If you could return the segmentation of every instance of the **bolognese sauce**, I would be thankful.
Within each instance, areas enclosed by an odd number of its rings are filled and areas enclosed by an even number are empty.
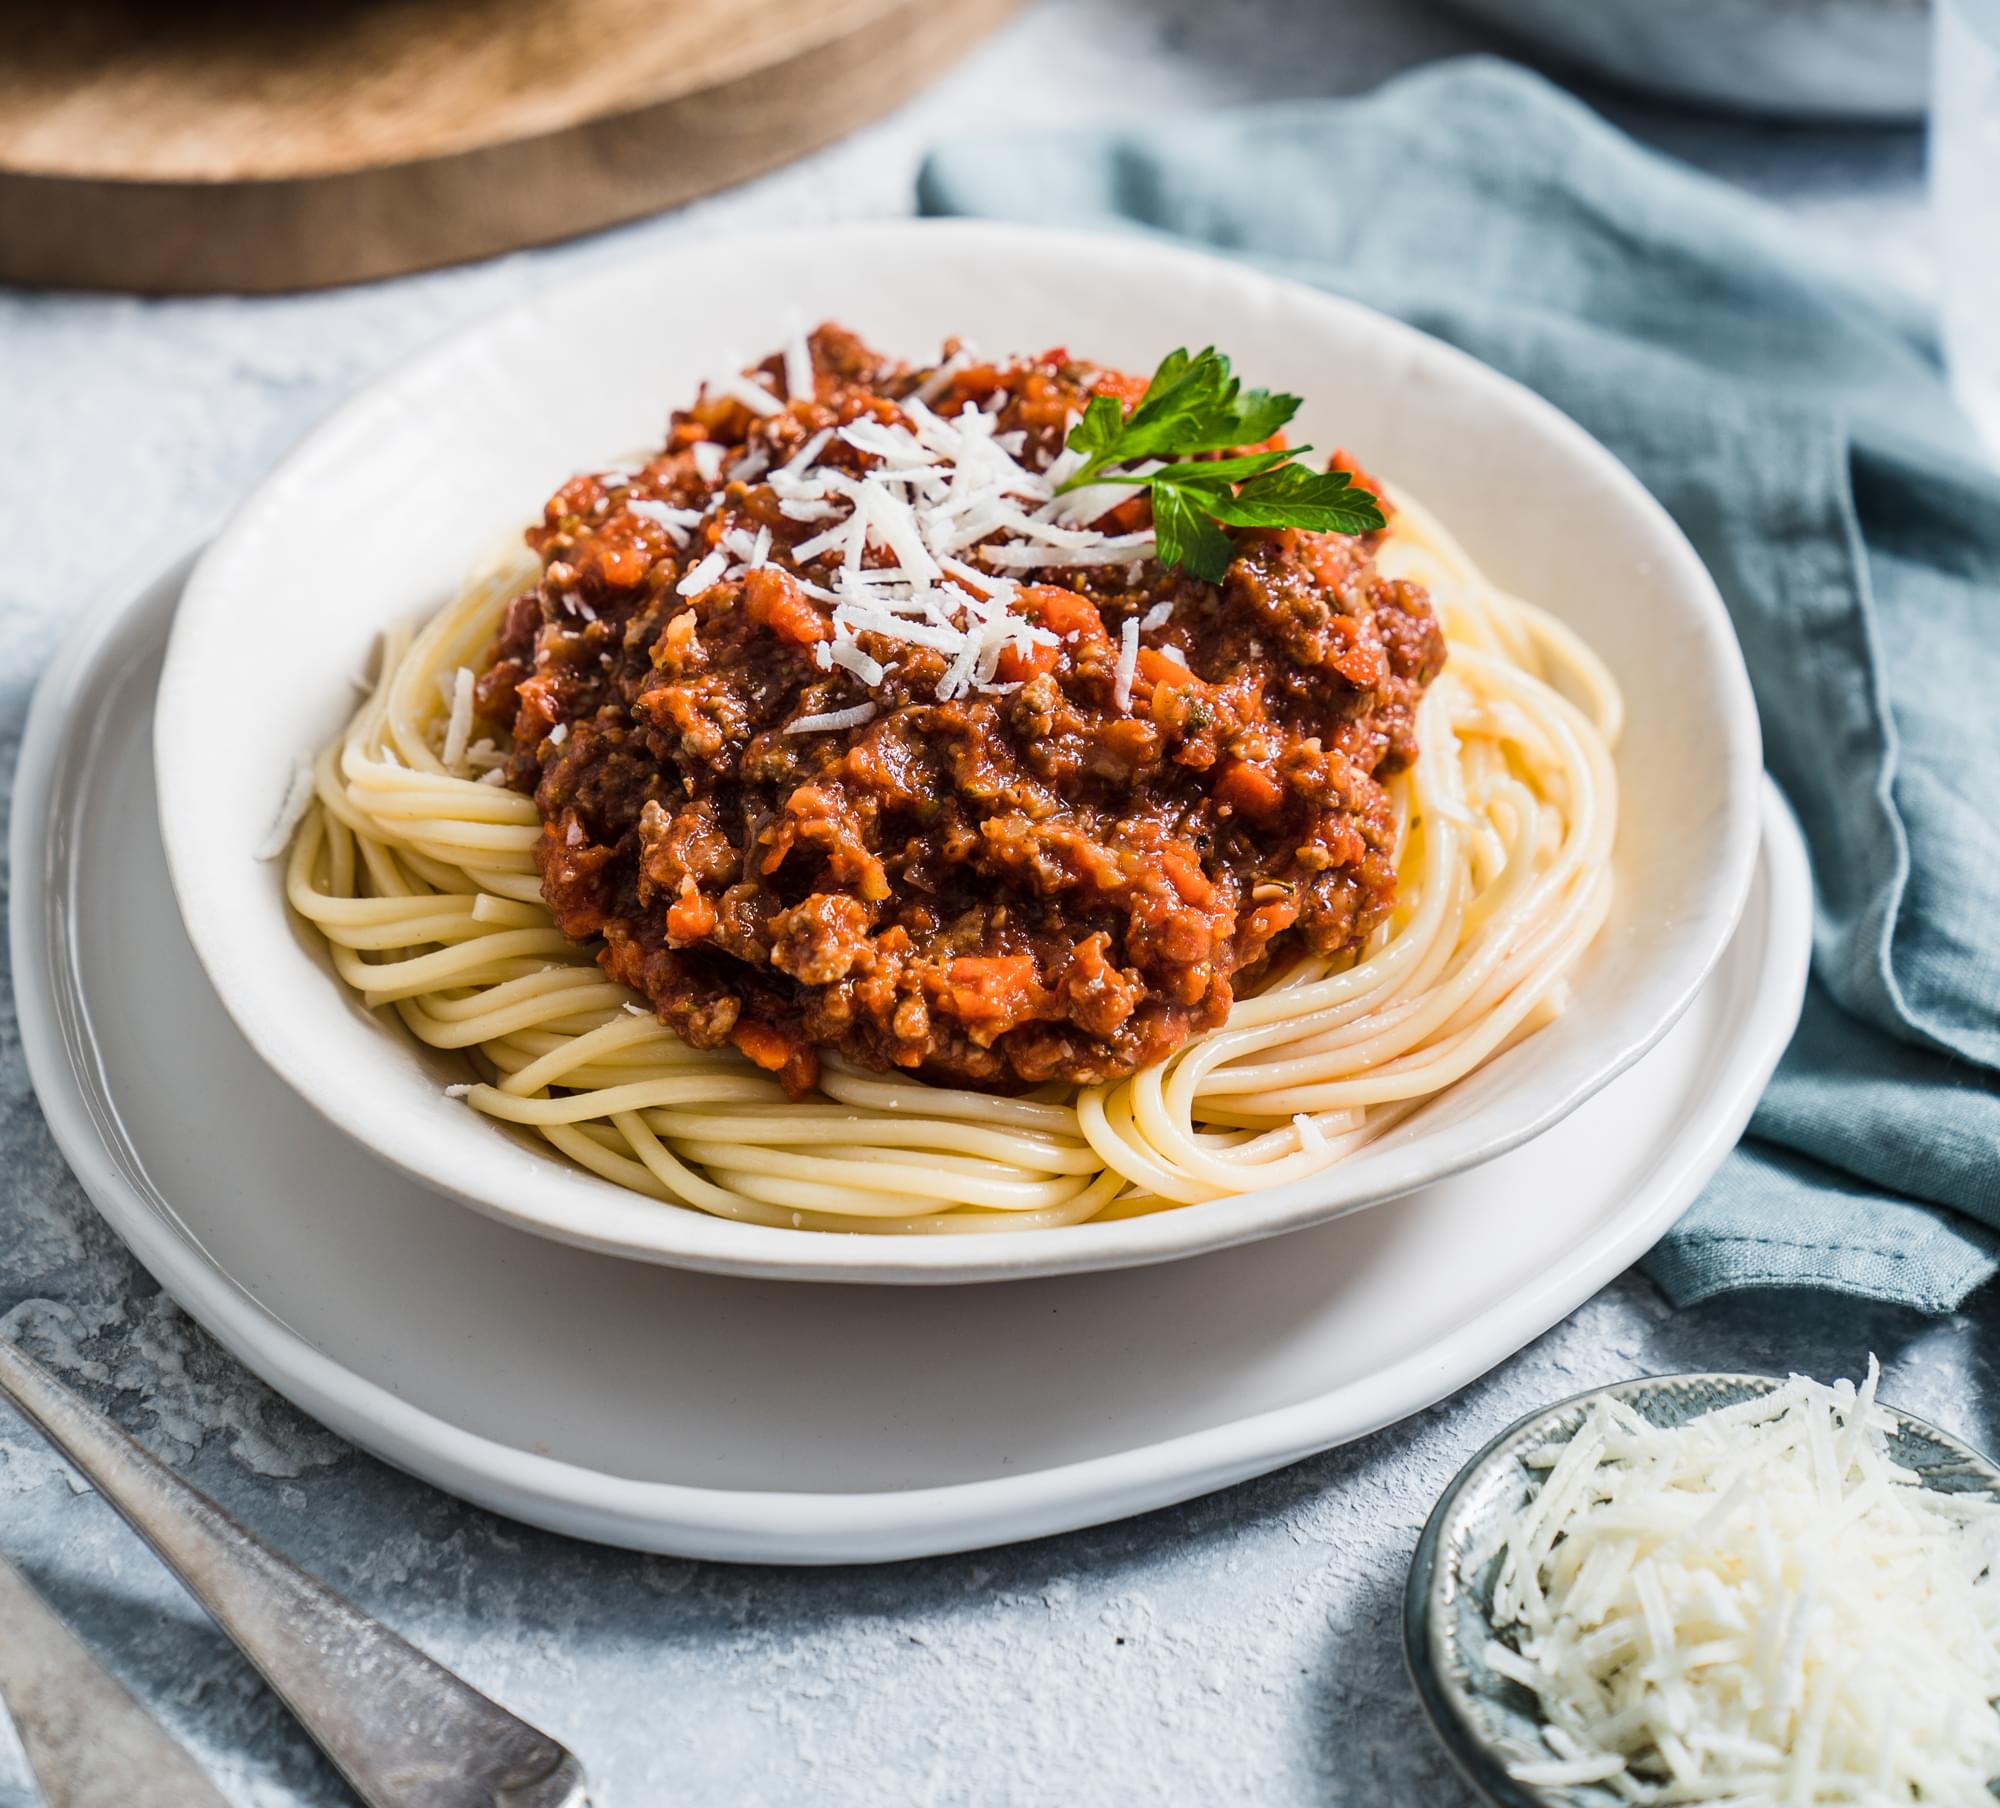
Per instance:
[[[476,689],[479,718],[513,737],[506,781],[536,800],[542,893],[566,937],[601,941],[600,963],[695,1047],[734,1046],[798,1094],[814,1084],[823,1048],[870,1067],[988,1088],[1095,1082],[1128,1075],[1223,1020],[1235,995],[1299,949],[1332,958],[1356,953],[1395,902],[1395,821],[1382,780],[1415,758],[1414,711],[1444,661],[1444,638],[1423,589],[1377,570],[1375,537],[1239,528],[1223,581],[1211,585],[1144,552],[1146,496],[1123,490],[1084,533],[1022,552],[1018,509],[939,564],[931,597],[842,612],[837,600],[918,557],[892,519],[837,543],[840,523],[881,496],[938,495],[947,479],[904,472],[895,449],[912,422],[969,420],[1026,471],[1048,472],[1091,395],[1135,401],[1145,384],[1059,350],[995,365],[952,347],[941,366],[912,369],[830,325],[809,336],[810,373],[779,355],[674,415],[664,448],[628,468],[579,476],[556,492],[530,536],[542,579],[509,607]],[[971,676],[946,593],[1007,616]]]

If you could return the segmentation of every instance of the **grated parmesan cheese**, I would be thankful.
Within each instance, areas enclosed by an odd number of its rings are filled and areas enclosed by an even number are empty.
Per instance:
[[[677,548],[684,548],[688,543],[688,531],[703,519],[700,511],[675,507],[649,499],[631,499],[624,504],[628,511],[663,527]]]
[[[949,386],[958,373],[972,362],[972,352],[968,344],[938,365],[915,393],[915,399],[925,404],[933,403]]]
[[[885,668],[850,639],[832,643],[820,643],[826,650],[826,667],[838,665],[856,675],[866,687],[872,688],[880,684],[885,674]]]
[[[1114,699],[1121,710],[1129,710],[1139,647],[1140,624],[1136,618],[1127,618],[1120,628],[1120,651],[1114,677]]]
[[[258,861],[272,861],[283,856],[310,807],[315,793],[316,781],[312,765],[302,757],[296,760],[288,787],[272,824],[253,854]]]
[[[1988,1495],[1933,1492],[1895,1462],[1886,1437],[1896,1422],[1874,1399],[1880,1369],[1872,1357],[1862,1387],[1795,1377],[1780,1390],[1661,1429],[1618,1401],[1598,1401],[1569,1442],[1526,1459],[1547,1475],[1493,1544],[1461,1566],[1469,1575],[1500,1555],[1487,1664],[1538,1697],[1549,1757],[1513,1765],[1517,1780],[1544,1788],[1601,1783],[1630,1803],[1699,1801],[1723,1805],[1920,1802],[1946,1808],[1992,1808],[1988,1784],[2000,1774],[2000,1503]]]
[[[676,585],[677,594],[684,596],[696,596],[712,587],[722,579],[729,562],[726,552],[718,550],[711,552],[686,572]]]
[[[791,401],[812,400],[816,394],[815,373],[809,344],[804,330],[800,328],[788,336],[783,356],[787,396]]]
[[[786,725],[784,733],[797,734],[843,730],[861,726],[873,719],[877,712],[877,706],[872,700],[846,708],[824,713],[797,717]]]
[[[737,401],[757,416],[766,417],[782,412],[784,405],[756,376],[745,374],[731,374],[715,380],[708,386],[717,393]]]
[[[833,437],[834,431],[831,427],[818,431],[779,469],[774,478],[774,488],[810,469]]]
[[[932,406],[973,356],[966,347],[941,363],[887,421],[864,417],[815,431],[788,454],[777,453],[759,428],[732,465],[719,443],[696,440],[689,449],[696,469],[708,485],[767,482],[779,516],[808,525],[798,545],[776,545],[791,581],[826,612],[828,636],[814,644],[812,658],[822,672],[844,674],[865,694],[884,685],[900,652],[942,655],[932,690],[941,703],[980,692],[997,698],[1021,687],[999,677],[1007,655],[1059,644],[1058,637],[1018,609],[1021,589],[1047,570],[1104,566],[1139,574],[1158,549],[1151,531],[1107,533],[1092,524],[1130,496],[1129,485],[1101,485],[1057,495],[1082,457],[1061,444],[1039,461],[1025,432],[998,430],[999,394],[944,416]],[[785,401],[773,393],[779,382],[756,370],[714,380],[711,392],[738,400],[761,419],[786,414],[815,393],[810,340],[795,328],[779,354]],[[677,582],[678,595],[692,597],[771,562],[772,531],[731,526]],[[621,504],[687,548],[725,500],[716,492],[705,509],[683,509],[641,496]],[[1141,633],[1166,625],[1172,606],[1163,602],[1122,626],[1114,692],[1120,709],[1130,709]],[[856,726],[873,718],[877,705],[866,698],[850,706],[802,715],[786,727],[793,735]]]

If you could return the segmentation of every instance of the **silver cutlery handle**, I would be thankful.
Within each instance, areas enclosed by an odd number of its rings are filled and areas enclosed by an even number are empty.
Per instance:
[[[228,1804],[186,1752],[85,1647],[12,1565],[0,1560],[0,1689],[47,1808],[99,1808],[111,1802],[122,1808],[228,1808]]]
[[[563,1746],[511,1714],[267,1546],[213,1501],[185,1482],[6,1339],[0,1339],[0,1387],[151,1545],[251,1661],[370,1808],[586,1808],[585,1779],[579,1762]]]

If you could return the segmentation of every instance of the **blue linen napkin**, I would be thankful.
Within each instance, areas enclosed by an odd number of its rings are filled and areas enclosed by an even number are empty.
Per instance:
[[[919,178],[923,210],[1151,232],[1197,243],[1357,298],[1461,346],[1549,397],[1620,456],[1672,512],[1707,562],[1731,609],[1758,694],[1769,766],[1797,809],[1814,856],[1817,908],[1813,982],[1801,1027],[1738,1152],[1649,1260],[1650,1273],[1677,1304],[1748,1286],[1815,1286],[1942,1312],[2000,1268],[2000,483],[1949,400],[1929,316],[1840,250],[1814,241],[1773,209],[1637,146],[1552,85],[1507,63],[1476,58],[1429,67],[1360,100],[1264,106],[1145,126],[954,144],[933,154]]]

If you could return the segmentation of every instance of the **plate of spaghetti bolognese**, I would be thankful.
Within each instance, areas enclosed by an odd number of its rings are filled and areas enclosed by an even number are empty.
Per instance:
[[[1652,1046],[1693,998],[1741,914],[1757,850],[1757,718],[1725,611],[1696,555],[1629,473],[1556,410],[1470,359],[1356,305],[1187,252],[1018,228],[946,222],[719,241],[585,279],[465,332],[350,402],[262,485],[198,563],[174,622],[154,731],[163,840],[189,936],[223,1002],[261,1058],[342,1130],[429,1187],[546,1236],[658,1262],[798,1279],[975,1280],[1151,1263],[1315,1224],[1466,1170],[1546,1130]]]

